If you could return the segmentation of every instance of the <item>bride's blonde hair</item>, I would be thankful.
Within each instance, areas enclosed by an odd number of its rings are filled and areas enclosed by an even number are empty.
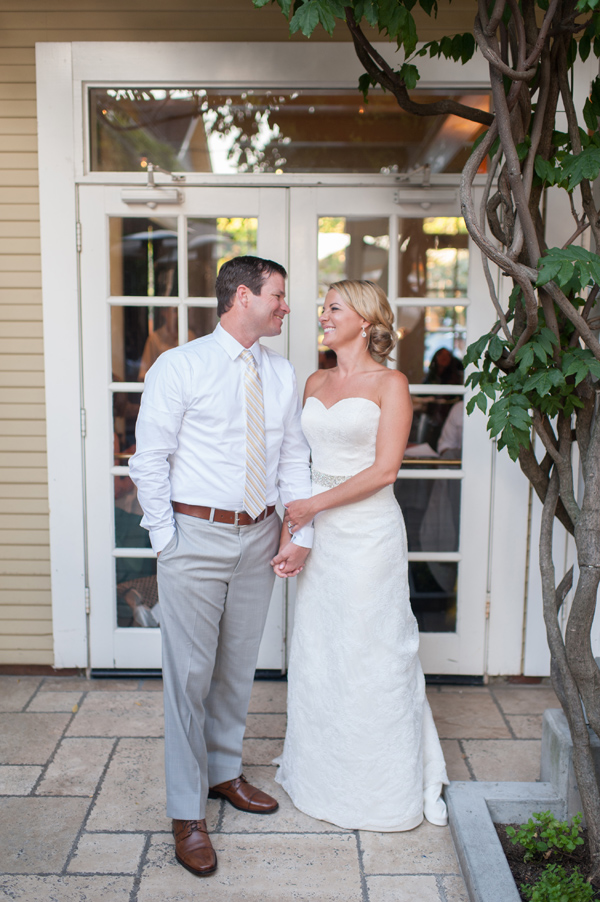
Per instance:
[[[379,285],[368,280],[341,280],[330,285],[329,289],[337,292],[348,306],[369,323],[367,348],[374,359],[378,362],[383,363],[391,353],[397,341],[397,337],[393,322],[394,318],[392,310],[386,295]]]

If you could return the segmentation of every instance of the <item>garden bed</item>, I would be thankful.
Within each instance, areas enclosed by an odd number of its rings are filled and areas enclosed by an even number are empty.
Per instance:
[[[524,861],[524,848],[519,844],[513,844],[507,834],[507,827],[513,827],[517,831],[520,825],[512,825],[496,824],[495,828],[522,900],[528,899],[521,891],[521,885],[533,886],[540,878],[546,866],[550,863],[561,865],[569,875],[576,867],[586,880],[590,871],[590,859],[587,841],[586,831],[582,830],[581,834],[584,841],[583,845],[579,846],[571,853],[562,853],[554,850],[547,861],[542,857],[532,861]],[[595,892],[591,899],[600,901],[600,885],[594,884]]]

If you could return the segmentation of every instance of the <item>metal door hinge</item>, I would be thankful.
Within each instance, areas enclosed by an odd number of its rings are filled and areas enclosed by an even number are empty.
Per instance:
[[[85,610],[86,614],[90,614],[90,589],[86,585],[85,590]]]
[[[82,231],[81,222],[77,220],[76,225],[76,244],[77,252],[80,253],[82,249]]]
[[[86,438],[87,432],[86,409],[81,407],[80,412],[80,420],[81,434],[82,438]]]

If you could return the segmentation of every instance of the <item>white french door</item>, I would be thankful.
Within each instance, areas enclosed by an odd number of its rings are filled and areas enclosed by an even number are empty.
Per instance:
[[[469,257],[469,245],[452,192],[370,187],[179,187],[179,203],[132,204],[130,188],[86,184],[78,189],[82,235],[81,268],[83,376],[86,417],[86,478],[91,667],[96,668],[160,668],[160,646],[154,555],[139,524],[141,513],[126,467],[134,448],[134,428],[145,371],[163,350],[212,331],[216,322],[214,279],[219,262],[240,253],[253,253],[282,262],[289,269],[290,314],[285,334],[271,344],[295,364],[300,389],[314,368],[335,363],[319,335],[318,310],[327,284],[340,278],[368,278],[382,284],[395,308],[400,339],[396,364],[408,374],[416,413],[411,442],[414,453],[403,463],[395,489],[408,526],[411,599],[421,627],[421,656],[426,673],[473,674],[483,673],[488,511],[484,499],[489,497],[489,445],[480,419],[464,418],[463,430],[454,430],[454,443],[442,449],[442,434],[449,415],[460,425],[464,389],[459,364],[465,345],[483,331],[474,298],[486,296],[477,265]],[[259,658],[258,668],[283,670],[293,617],[294,586],[277,580]],[[451,379],[440,363],[450,357]]]
[[[157,204],[126,203],[132,190],[106,186],[82,186],[79,190],[81,233],[82,358],[86,428],[86,493],[88,564],[90,596],[90,655],[92,668],[161,668],[161,656],[155,556],[150,547],[147,532],[140,527],[141,512],[134,487],[128,475],[128,460],[135,448],[135,425],[145,373],[162,351],[212,331],[217,321],[214,279],[219,261],[246,252],[287,262],[287,192],[282,189],[185,188],[173,197],[176,202],[164,204],[160,188],[156,192]],[[258,663],[259,668],[283,670],[286,584],[277,579]],[[270,342],[279,353],[287,354],[287,338],[285,334]]]
[[[393,362],[408,376],[414,409],[410,446],[394,487],[407,526],[411,601],[421,632],[420,655],[426,674],[483,674],[486,631],[486,600],[491,471],[490,445],[482,418],[463,416],[464,383],[460,360],[467,345],[481,335],[487,326],[486,296],[487,290],[476,249],[473,253],[459,210],[457,194],[452,188],[315,187],[290,189],[290,294],[292,305],[289,352],[297,370],[300,386],[317,365],[329,365],[315,315],[329,283],[339,278],[364,278],[380,283],[395,310],[399,341]]]

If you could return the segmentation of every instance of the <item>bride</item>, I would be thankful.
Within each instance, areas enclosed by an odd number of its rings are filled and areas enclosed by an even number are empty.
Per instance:
[[[337,353],[337,368],[317,371],[307,380],[302,425],[312,451],[312,497],[289,504],[284,528],[294,532],[315,518],[314,547],[300,576],[289,669],[288,728],[276,778],[301,811],[344,828],[399,832],[417,827],[425,816],[433,824],[446,825],[448,813],[441,797],[442,785],[448,782],[442,751],[425,693],[424,677],[418,657],[418,626],[410,608],[405,525],[392,488],[403,457],[413,414],[406,376],[383,365],[396,342],[391,308],[383,291],[373,282],[344,280],[331,285],[320,320],[328,347]]]

